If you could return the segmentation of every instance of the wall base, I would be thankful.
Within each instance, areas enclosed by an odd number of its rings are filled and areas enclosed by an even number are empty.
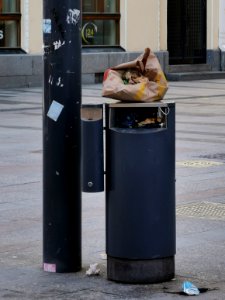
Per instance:
[[[221,71],[225,71],[225,51],[221,51]]]

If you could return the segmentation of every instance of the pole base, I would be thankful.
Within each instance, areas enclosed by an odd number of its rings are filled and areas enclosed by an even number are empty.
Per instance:
[[[175,274],[175,261],[174,256],[170,257],[156,259],[146,260],[133,260],[117,258],[109,256],[107,258],[107,278],[114,281],[126,283],[157,283],[161,282],[168,281],[174,278]]]

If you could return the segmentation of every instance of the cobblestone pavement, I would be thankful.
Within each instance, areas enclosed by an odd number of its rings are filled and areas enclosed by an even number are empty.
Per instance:
[[[104,260],[105,244],[105,220],[104,193],[91,194],[83,193],[83,247],[82,272],[66,274],[45,273],[42,269],[42,92],[41,88],[0,90],[0,280],[0,299],[142,299],[181,299],[185,296],[180,294],[182,281],[189,280],[203,290],[198,299],[225,299],[225,79],[188,82],[171,82],[165,98],[176,101],[176,159],[177,163],[176,174],[177,230],[176,276],[174,280],[159,284],[138,285],[120,284],[108,281],[106,277],[106,260]],[[101,103],[107,101],[101,97],[101,85],[85,85],[83,89],[83,103]],[[85,272],[89,265],[96,262],[100,264],[101,276],[93,277],[86,277]]]

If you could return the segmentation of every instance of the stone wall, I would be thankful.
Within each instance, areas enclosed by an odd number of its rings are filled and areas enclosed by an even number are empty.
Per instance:
[[[43,69],[42,56],[40,55],[36,56],[23,54],[7,55],[0,55],[0,88],[26,87],[35,86],[41,86],[43,79]]]
[[[0,55],[0,64],[1,68],[0,77],[0,88],[8,88],[40,86],[43,84],[43,59],[41,55],[35,55],[19,54],[11,55],[5,54],[7,55]],[[105,52],[103,53],[82,53],[82,84],[89,84],[96,83],[102,81],[102,76],[105,70],[121,63],[133,60],[138,57],[141,53],[139,52]],[[208,50],[207,57],[207,64],[211,65],[211,70],[216,71],[225,70],[225,52],[221,52],[218,50]],[[155,52],[165,73],[168,73],[168,52],[166,51]]]

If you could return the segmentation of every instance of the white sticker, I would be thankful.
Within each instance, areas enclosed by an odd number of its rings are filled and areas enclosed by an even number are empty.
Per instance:
[[[0,40],[4,39],[4,34],[3,30],[0,30]]]
[[[63,46],[64,44],[65,46],[65,41],[61,42],[61,40],[53,42],[54,48],[56,50],[57,50]]]
[[[56,270],[56,264],[54,264],[44,263],[43,265],[44,271],[49,272],[54,272],[55,274]]]
[[[51,33],[51,19],[43,19],[43,33]]]
[[[63,87],[64,85],[62,82],[61,76],[60,78],[59,76],[57,83],[56,81],[56,86]]]
[[[67,18],[66,20],[68,24],[78,25],[76,24],[79,22],[80,16],[80,10],[74,9],[69,9],[67,14]]]
[[[57,121],[62,111],[62,110],[64,107],[63,105],[59,103],[54,100],[53,101],[51,105],[47,114],[48,117],[55,121]]]

